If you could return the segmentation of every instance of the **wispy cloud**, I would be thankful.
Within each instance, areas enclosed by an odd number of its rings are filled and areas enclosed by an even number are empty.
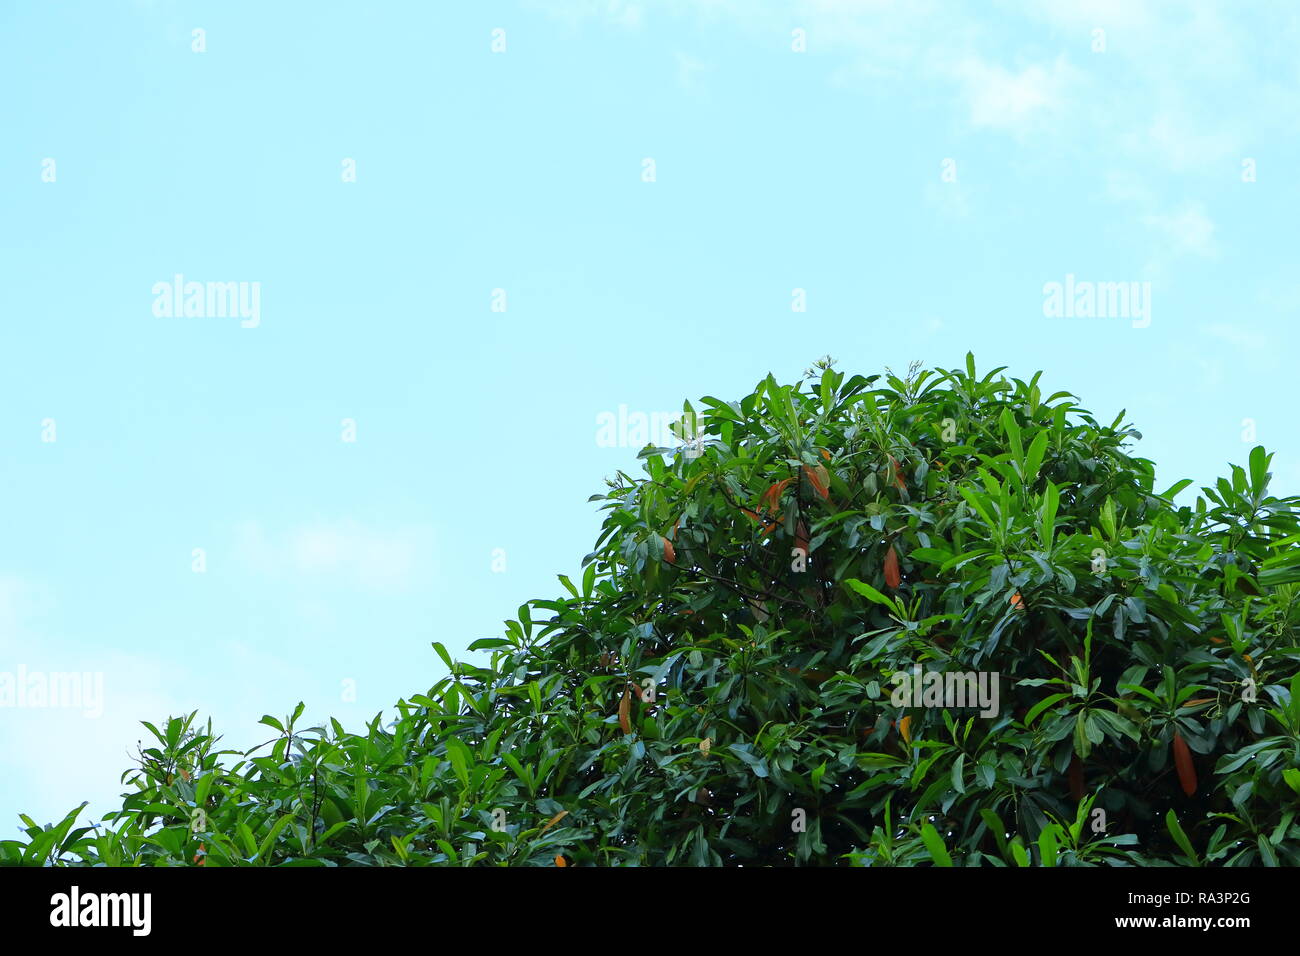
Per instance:
[[[31,639],[28,633],[29,621],[52,608],[53,596],[48,587],[25,576],[0,572],[0,650],[11,650],[21,642]]]
[[[540,10],[548,15],[573,22],[593,18],[597,18],[629,28],[641,27],[644,19],[645,4],[636,0],[526,0],[526,7]]]
[[[683,89],[688,91],[696,89],[698,85],[697,77],[710,68],[708,64],[680,51],[675,54],[677,68],[676,77],[678,85]]]
[[[1061,55],[1047,65],[1031,64],[1015,71],[977,56],[968,56],[953,68],[952,75],[960,85],[961,93],[968,106],[970,124],[976,128],[989,128],[1024,134],[1040,124],[1045,117],[1060,110],[1065,102],[1065,91],[1077,72]]]
[[[943,216],[953,218],[964,218],[970,215],[971,205],[967,190],[958,182],[927,182],[924,188],[924,200],[927,206],[936,210]]]
[[[1253,329],[1242,325],[1225,323],[1215,323],[1201,329],[1205,335],[1246,351],[1262,353],[1277,343],[1272,338]]]
[[[1166,253],[1204,257],[1214,257],[1219,252],[1214,236],[1216,227],[1200,202],[1189,202],[1169,213],[1152,214],[1142,217],[1142,222],[1163,238]]]
[[[366,590],[385,591],[404,591],[410,587],[417,572],[432,560],[433,536],[430,528],[413,526],[384,529],[370,527],[350,518],[301,526],[282,533],[270,533],[256,520],[242,521],[235,529],[236,556],[253,570],[270,575],[330,576],[340,581]]]
[[[1300,15],[1275,16],[1275,31],[1263,38],[1250,32],[1237,4],[1208,0],[1189,6],[1131,0],[1007,0],[996,5],[1004,26],[1017,20],[1031,29],[1020,48],[1005,44],[1006,30],[991,27],[986,7],[935,0],[660,0],[529,0],[532,7],[568,20],[591,19],[638,27],[651,19],[692,18],[707,24],[729,22],[765,43],[796,26],[807,31],[809,55],[824,57],[827,81],[880,95],[889,84],[932,85],[963,105],[971,129],[1023,137],[1058,117],[1069,126],[1063,132],[1083,150],[1122,152],[1128,160],[1168,171],[1212,170],[1265,131],[1288,132],[1300,118],[1300,96],[1291,53],[1300,37]]]

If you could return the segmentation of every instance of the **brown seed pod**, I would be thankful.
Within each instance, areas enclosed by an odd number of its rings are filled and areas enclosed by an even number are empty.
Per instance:
[[[884,565],[884,575],[886,583],[890,588],[896,590],[900,586],[901,578],[897,554],[892,544],[888,548],[885,556]]]
[[[1197,786],[1197,779],[1189,748],[1181,734],[1175,731],[1172,746],[1178,776],[1184,793],[1190,797],[1195,793]]]

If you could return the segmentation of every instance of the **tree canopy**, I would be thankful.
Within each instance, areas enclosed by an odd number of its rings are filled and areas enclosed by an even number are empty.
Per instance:
[[[247,754],[226,750],[195,714],[144,725],[154,737],[127,774],[121,808],[90,828],[74,812],[54,826],[23,818],[27,840],[0,840],[0,861],[71,865],[1280,865],[1300,864],[1299,500],[1269,495],[1269,454],[1259,447],[1188,505],[1173,502],[1189,480],[1158,488],[1153,462],[1128,453],[1138,433],[1120,417],[1103,425],[1071,394],[977,368],[969,355],[965,368],[849,377],[825,361],[788,386],[769,376],[741,400],[686,403],[681,447],[643,449],[643,476],[619,472],[593,500],[605,512],[601,531],[577,581],[561,575],[562,595],[522,605],[499,636],[471,643],[474,661],[455,661],[435,643],[448,675],[396,704],[396,719],[375,718],[364,731],[298,726],[304,706],[285,719],[264,717],[273,738]],[[940,690],[979,686],[995,699],[955,701]]]

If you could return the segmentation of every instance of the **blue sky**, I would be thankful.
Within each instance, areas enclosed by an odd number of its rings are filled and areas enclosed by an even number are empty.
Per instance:
[[[595,424],[600,413],[669,411],[702,394],[737,397],[770,371],[788,381],[827,352],[848,372],[960,363],[964,354],[1074,392],[1102,418],[1127,408],[1164,485],[1184,476],[1207,483],[1259,441],[1273,451],[1276,489],[1300,494],[1293,379],[1300,294],[1294,235],[1300,207],[1300,20],[1292,4],[1111,2],[958,4],[875,0],[538,0],[516,3],[10,2],[0,5],[0,536],[0,672],[102,674],[100,710],[0,706],[0,835],[12,835],[20,809],[48,822],[86,798],[96,813],[111,807],[142,721],[197,709],[240,747],[263,740],[255,721],[304,701],[313,722],[334,715],[351,727],[442,676],[431,640],[461,652],[532,597],[550,596],[593,544],[599,515],[586,500],[616,468],[636,468],[635,448],[601,446]],[[185,282],[259,284],[257,318],[157,315],[155,286],[182,274]],[[1148,316],[1046,316],[1044,287],[1068,280],[1150,290]]]

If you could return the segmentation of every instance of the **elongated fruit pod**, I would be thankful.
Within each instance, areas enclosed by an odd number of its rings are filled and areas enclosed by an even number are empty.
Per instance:
[[[625,686],[618,708],[618,720],[620,728],[624,734],[631,734],[630,707],[631,702],[630,693],[630,686]]]
[[[889,546],[884,559],[884,575],[886,583],[890,588],[896,590],[900,586],[901,578],[897,554],[892,544]]]
[[[1069,785],[1072,799],[1077,803],[1082,801],[1084,793],[1084,783],[1083,766],[1077,754],[1072,756],[1068,771]]]
[[[808,531],[806,524],[801,519],[797,525],[795,539],[795,547],[801,550],[806,556],[809,548]]]
[[[1175,731],[1172,746],[1178,776],[1184,793],[1190,797],[1195,793],[1197,786],[1197,779],[1188,745],[1179,733]]]
[[[901,473],[901,468],[897,460],[892,455],[888,457],[892,467],[893,481],[900,491],[906,491],[906,486]]]

